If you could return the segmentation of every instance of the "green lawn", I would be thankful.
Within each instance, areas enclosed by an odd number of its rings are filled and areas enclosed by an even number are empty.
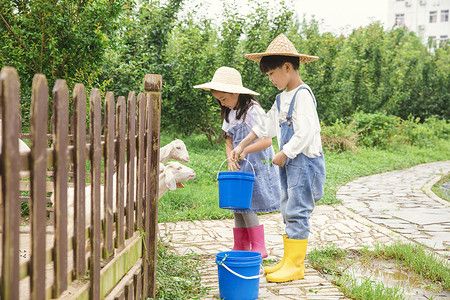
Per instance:
[[[184,220],[195,220],[231,218],[232,214],[227,210],[219,208],[218,197],[218,184],[216,179],[219,167],[226,157],[224,144],[214,146],[210,146],[206,138],[202,135],[192,135],[186,138],[176,136],[162,131],[161,136],[161,147],[176,138],[182,139],[186,144],[191,160],[187,165],[195,171],[197,176],[195,180],[184,183],[185,188],[167,192],[159,201],[159,222],[172,222]],[[450,160],[450,143],[441,140],[439,143],[426,148],[422,148],[411,146],[402,146],[396,145],[387,151],[374,148],[360,149],[356,152],[346,152],[340,153],[325,151],[327,178],[324,197],[318,204],[331,204],[338,203],[335,194],[339,186],[359,177],[398,169],[402,169],[429,162],[446,160]]]

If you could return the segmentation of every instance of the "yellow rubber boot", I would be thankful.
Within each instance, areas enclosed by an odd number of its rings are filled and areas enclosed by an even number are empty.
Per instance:
[[[285,251],[282,258],[282,260],[280,262],[273,266],[270,266],[264,267],[264,270],[265,274],[269,274],[274,272],[280,269],[284,263],[285,259]],[[284,241],[287,237],[287,235],[285,234],[283,234],[283,243],[284,245]]]
[[[304,278],[305,268],[304,264],[304,260],[306,255],[307,243],[308,239],[299,240],[286,238],[284,241],[284,263],[279,270],[269,274],[266,277],[267,281],[272,282],[285,282]]]

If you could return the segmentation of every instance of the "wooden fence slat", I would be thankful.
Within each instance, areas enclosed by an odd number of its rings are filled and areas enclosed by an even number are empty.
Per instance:
[[[145,154],[144,150],[145,136],[145,97],[143,93],[139,93],[138,98],[138,147],[137,152],[138,156],[137,165],[137,174],[138,172],[137,181],[137,188],[136,215],[136,220],[137,228],[135,229],[141,230],[143,229],[142,218],[143,210],[144,170],[144,162]]]
[[[115,148],[114,144],[115,136],[115,117],[114,113],[115,109],[114,100],[114,96],[112,92],[107,92],[105,98],[105,107],[104,132],[105,138],[104,171],[105,176],[104,183],[104,238],[103,257],[106,258],[110,256],[113,252],[113,183],[114,166],[115,152]]]
[[[74,166],[75,178],[74,176],[75,188],[74,211],[74,247],[75,251],[74,256],[75,278],[79,278],[85,275],[86,271],[86,261],[85,256],[86,252],[85,223],[85,185],[86,163],[86,155],[85,151],[86,139],[86,94],[84,85],[80,84],[76,84],[73,92],[74,116],[73,120],[75,153]]]
[[[68,234],[67,229],[68,224],[67,217],[67,207],[68,167],[67,158],[68,136],[68,114],[69,94],[67,85],[65,80],[57,80],[53,90],[53,98],[54,106],[53,110],[54,116],[54,138],[53,136],[55,150],[54,163],[54,167],[55,193],[54,197],[55,201],[54,205],[55,209],[55,224],[54,261],[54,275],[55,281],[53,291],[53,298],[59,297],[63,291],[67,290],[67,238]]]
[[[116,184],[116,206],[117,210],[116,231],[116,247],[121,248],[124,243],[124,199],[125,177],[125,150],[126,144],[125,140],[126,124],[126,105],[124,96],[119,96],[117,106],[116,113],[117,111],[116,128],[117,141],[116,156],[117,173],[116,176],[117,181]]]
[[[32,159],[31,178],[31,183],[32,187],[31,192],[30,210],[31,214],[31,230],[32,246],[31,261],[32,261],[30,278],[31,284],[31,299],[45,299],[45,277],[41,274],[45,274],[46,256],[46,221],[46,190],[46,176],[41,176],[46,173],[47,157],[47,145],[46,140],[48,116],[48,88],[47,81],[44,75],[40,74],[36,74],[33,79],[32,89],[31,118],[30,124],[32,137],[31,140],[31,155]]]
[[[150,74],[145,76],[145,89],[150,95],[152,109],[151,110],[151,136],[150,151],[149,155],[150,161],[150,172],[146,174],[150,181],[150,212],[149,217],[150,221],[149,236],[150,241],[149,252],[149,275],[148,282],[150,289],[149,293],[150,297],[156,297],[156,264],[158,240],[158,205],[159,171],[159,158],[161,111],[161,98],[162,76],[160,75]]]
[[[146,175],[150,173],[150,164],[151,142],[151,111],[152,109],[150,101],[150,95],[146,93],[145,98],[145,133],[146,131],[145,140],[145,157],[144,176],[145,180],[144,187],[143,212],[144,216],[143,220],[144,232],[146,233],[144,236],[144,246],[145,248],[143,252],[143,292],[145,297],[149,297],[154,298],[150,293],[151,289],[150,285],[151,285],[149,277],[151,276],[149,273],[150,269],[149,265],[152,260],[150,256],[152,252],[149,248],[151,248],[149,232],[150,230],[150,187],[151,185],[149,176]]]
[[[158,195],[159,173],[159,160],[160,138],[160,123],[161,97],[160,93],[162,85],[162,79],[161,75],[150,74],[145,76],[145,85],[146,95],[150,106],[148,118],[149,123],[148,130],[147,161],[148,171],[146,176],[149,190],[146,201],[148,206],[146,210],[146,225],[149,224],[146,228],[149,238],[148,250],[148,280],[147,284],[149,289],[147,296],[154,298],[156,295],[156,271],[157,249],[158,210]]]
[[[135,125],[136,119],[136,98],[134,92],[130,92],[128,97],[127,124],[128,122],[127,130],[128,128],[127,151],[127,207],[126,220],[127,226],[126,237],[127,239],[133,236],[134,228],[134,217],[135,189],[135,166],[136,158],[135,160],[136,150]]]
[[[142,282],[141,269],[138,269],[135,273],[133,277],[134,278],[135,294],[135,298],[136,300],[140,300],[144,298],[142,294]]]
[[[14,300],[19,299],[19,236],[20,214],[20,202],[17,200],[19,196],[19,147],[17,137],[20,131],[19,109],[20,99],[20,84],[17,72],[14,68],[8,67],[4,67],[1,72],[0,77],[0,98],[2,118],[2,154],[0,164],[1,172],[2,176],[1,181],[1,195],[0,202],[3,207],[1,214],[2,242],[2,264],[0,290],[0,299],[5,299]]]
[[[133,300],[135,299],[134,290],[134,283],[135,282],[131,281],[126,285],[125,292],[125,298],[128,300]]]
[[[90,97],[90,108],[91,124],[90,128],[91,144],[91,153],[90,151],[91,166],[91,229],[90,239],[91,243],[91,253],[89,271],[90,269],[90,299],[95,300],[100,300],[100,277],[101,233],[101,219],[100,212],[101,206],[100,202],[101,168],[101,158],[102,154],[101,143],[101,121],[101,103],[100,94],[98,89],[92,89]]]

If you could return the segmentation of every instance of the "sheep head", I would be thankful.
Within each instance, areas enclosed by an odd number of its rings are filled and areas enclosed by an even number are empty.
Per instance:
[[[165,184],[169,190],[174,190],[177,188],[183,188],[182,182],[194,179],[196,176],[194,170],[177,162],[168,162],[164,168],[163,172],[165,176]]]
[[[186,163],[190,161],[189,155],[185,145],[183,141],[179,139],[176,139],[172,141],[172,142],[161,148],[161,153],[160,162],[164,163],[171,159]]]

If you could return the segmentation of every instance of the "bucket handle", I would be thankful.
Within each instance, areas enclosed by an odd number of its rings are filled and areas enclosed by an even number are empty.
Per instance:
[[[248,277],[240,274],[234,271],[227,266],[226,266],[224,262],[217,262],[217,264],[222,266],[231,273],[243,279],[255,279],[263,277],[265,274],[264,269],[262,266],[262,264],[260,264],[260,270],[262,270],[262,274],[251,276]]]
[[[232,159],[230,158],[226,158],[222,163],[219,168],[216,179],[217,181],[220,171],[220,170],[225,162],[228,160]],[[248,162],[252,168],[254,175],[255,175],[254,167],[253,167],[252,163],[248,160],[244,158],[243,160],[249,161]]]

